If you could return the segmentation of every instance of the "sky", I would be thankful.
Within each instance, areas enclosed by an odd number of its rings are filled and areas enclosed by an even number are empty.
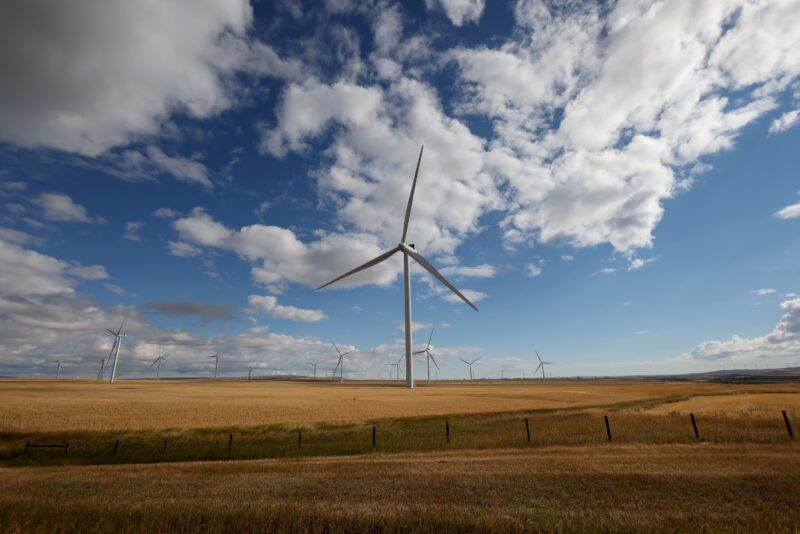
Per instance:
[[[59,358],[63,376],[95,377],[124,318],[118,377],[150,377],[159,349],[166,359],[160,376],[208,376],[220,351],[220,376],[310,374],[317,360],[319,376],[330,376],[337,359],[332,343],[354,352],[346,358],[345,378],[388,378],[403,350],[402,260],[398,257],[319,292],[315,288],[397,244],[419,150],[424,145],[408,241],[480,308],[477,314],[418,266],[411,269],[414,349],[423,348],[430,334],[440,378],[464,379],[474,358],[476,378],[532,376],[540,353],[553,376],[660,374],[738,368],[794,366],[800,364],[800,126],[800,1],[775,0],[687,0],[586,2],[435,0],[405,2],[192,0],[126,2],[121,0],[31,0],[0,5],[0,376],[53,376]],[[415,378],[426,378],[425,360],[417,359]]]

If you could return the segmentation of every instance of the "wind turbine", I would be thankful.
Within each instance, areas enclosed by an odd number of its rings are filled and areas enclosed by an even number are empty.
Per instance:
[[[113,363],[110,380],[110,384],[114,382],[116,370],[117,367],[122,340],[126,334],[122,332],[126,318],[124,318],[118,330],[115,332],[107,328],[106,329],[110,334],[114,336],[114,342],[108,358],[109,362],[113,356]]]
[[[252,373],[252,366],[249,366],[248,375],[248,381],[251,381]]]
[[[469,362],[460,358],[459,359],[463,362],[469,366],[470,381],[474,380],[473,379],[473,372],[472,365],[476,363],[482,357],[477,358],[471,362]]]
[[[398,361],[394,363],[389,363],[386,365],[393,366],[396,368],[396,381],[399,381],[399,366],[402,360],[403,360],[403,356],[402,355]]]
[[[313,367],[313,377],[316,381],[317,376],[316,374],[318,362],[314,361],[313,362],[309,362],[309,365]]]
[[[406,240],[414,194],[424,146],[421,148],[406,210],[401,240],[398,245],[367,262],[319,287],[318,290],[322,289],[351,275],[379,264],[399,252],[403,253],[404,267],[405,334],[406,380],[406,388],[414,388],[412,345],[411,316],[410,267],[409,258],[413,259],[476,311],[479,309],[472,303],[449,282],[422,256],[416,252],[414,244],[407,244]]]
[[[160,378],[160,370],[161,364],[167,359],[161,355],[161,345],[158,346],[159,349],[158,356],[150,365],[148,369],[154,367],[152,366],[157,365],[157,369],[156,378],[158,381]]]
[[[431,342],[434,331],[433,327],[426,348],[420,351],[414,352],[414,354],[425,354],[427,361],[427,379],[430,384],[431,379],[430,374],[430,363],[432,360],[438,371],[439,367],[433,356],[431,352]]]
[[[544,366],[547,365],[554,365],[553,363],[544,361],[541,358],[538,352],[538,351],[535,350],[535,352],[539,361],[539,365],[537,367],[535,371],[535,373],[539,371],[540,367],[541,368],[542,374],[542,380],[545,380],[545,370]]]
[[[98,380],[102,381],[107,358],[103,357],[105,358],[101,358],[98,362],[99,369],[98,374]]]
[[[51,363],[56,363],[58,364],[57,369],[57,373],[56,378],[58,379],[60,376],[60,370],[62,362],[61,358],[50,362]]]
[[[355,352],[355,349],[344,353],[343,354],[335,343],[334,346],[339,356],[336,368],[334,370],[333,378],[335,381],[335,376],[336,370],[340,370],[341,382],[343,382],[343,365],[344,357],[349,354]]]
[[[209,357],[215,359],[214,380],[216,381],[217,377],[218,365],[221,355],[219,352],[215,353],[216,354]]]

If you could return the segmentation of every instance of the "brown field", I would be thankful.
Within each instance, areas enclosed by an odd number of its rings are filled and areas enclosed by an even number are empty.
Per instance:
[[[657,414],[682,413],[686,414],[691,413],[707,415],[741,416],[754,417],[773,417],[782,410],[792,413],[800,413],[800,393],[753,393],[741,392],[734,394],[701,396],[666,404],[659,405],[647,410],[648,413]]]
[[[160,532],[173,530],[215,532],[275,531],[286,532],[343,532],[608,531],[735,531],[746,532],[791,531],[799,527],[800,457],[796,445],[708,444],[700,445],[595,446],[363,456],[296,460],[269,460],[140,465],[0,469],[0,526],[5,532],[58,531]]]
[[[475,382],[438,382],[431,386],[422,384],[412,392],[397,384],[384,382],[323,382],[235,381],[122,381],[112,385],[88,380],[0,380],[0,432],[51,432],[204,428],[316,422],[362,421],[384,418],[441,415],[445,414],[578,409],[588,410],[625,405],[638,409],[654,406],[655,413],[682,411],[684,404],[663,404],[682,400],[698,412],[707,404],[713,412],[724,410],[726,405],[745,406],[740,399],[769,399],[776,409],[800,409],[800,384],[745,385],[698,382],[621,381]],[[758,400],[753,406],[768,402]]]

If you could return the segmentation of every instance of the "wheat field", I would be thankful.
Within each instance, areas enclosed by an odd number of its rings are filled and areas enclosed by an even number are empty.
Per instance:
[[[295,423],[361,421],[383,418],[428,416],[452,414],[575,409],[589,410],[629,404],[638,408],[651,402],[657,406],[652,413],[668,413],[686,406],[701,411],[704,404],[716,411],[726,404],[741,406],[741,398],[754,399],[753,393],[772,400],[776,409],[800,409],[800,384],[747,385],[699,382],[633,381],[607,380],[583,381],[573,380],[468,382],[446,382],[422,383],[412,392],[393,382],[267,381],[145,380],[109,383],[86,380],[7,380],[0,380],[0,432],[31,432],[181,429],[248,426]]]

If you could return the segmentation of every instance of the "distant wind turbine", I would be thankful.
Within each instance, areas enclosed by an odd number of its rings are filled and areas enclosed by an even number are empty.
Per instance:
[[[214,380],[218,379],[217,378],[218,365],[221,355],[219,352],[215,353],[216,354],[209,357],[215,359]]]
[[[113,364],[110,379],[110,383],[114,382],[122,341],[122,339],[127,335],[122,331],[126,319],[124,318],[119,328],[116,332],[106,328],[107,332],[114,336],[114,342],[108,358],[109,363],[113,356]]]
[[[480,361],[480,357],[477,358],[471,362],[469,362],[460,358],[459,359],[463,362],[469,366],[469,370],[470,380],[473,380],[473,371],[472,367],[479,359]]]
[[[404,290],[405,312],[405,346],[406,368],[406,388],[414,388],[413,367],[412,342],[411,313],[410,277],[409,256],[430,273],[455,294],[476,311],[479,309],[472,303],[449,282],[422,256],[416,252],[414,244],[407,244],[406,240],[414,194],[423,151],[422,146],[419,156],[406,210],[401,240],[398,245],[367,262],[319,287],[318,291],[336,282],[356,273],[381,263],[397,253],[402,251],[404,262]]]
[[[157,366],[156,379],[159,380],[160,378],[160,368],[162,363],[166,361],[166,358],[162,356],[161,351],[161,344],[158,347],[158,357],[149,365],[148,369],[153,367],[155,365]]]
[[[50,362],[51,363],[57,363],[57,372],[56,377],[57,379],[60,378],[60,369],[62,364],[62,360],[61,359],[57,359]]]
[[[333,378],[335,381],[336,370],[340,370],[341,383],[343,381],[343,371],[344,357],[356,351],[354,350],[356,349],[343,353],[341,351],[335,343],[334,346],[339,356],[336,368],[334,369]]]
[[[541,367],[542,376],[542,380],[545,380],[545,365],[554,365],[553,363],[545,361],[542,360],[538,352],[538,351],[535,350],[535,352],[539,361],[539,364],[534,372],[534,373],[538,372]]]
[[[102,381],[107,358],[103,357],[98,362],[98,380]]]
[[[398,361],[394,363],[389,363],[386,365],[393,366],[394,366],[396,370],[396,381],[399,381],[399,366],[402,360],[403,360],[403,356],[402,355]],[[391,378],[391,373],[390,375],[390,380]]]
[[[427,361],[427,380],[430,384],[431,379],[430,374],[430,364],[432,360],[437,370],[439,369],[439,367],[433,356],[431,352],[431,342],[434,331],[434,329],[432,328],[428,343],[427,342],[426,348],[420,351],[414,352],[415,355],[420,354],[425,354]]]
[[[316,361],[312,361],[314,362],[309,362],[309,365],[313,367],[313,377],[316,381],[317,375],[317,368],[318,362]]]

